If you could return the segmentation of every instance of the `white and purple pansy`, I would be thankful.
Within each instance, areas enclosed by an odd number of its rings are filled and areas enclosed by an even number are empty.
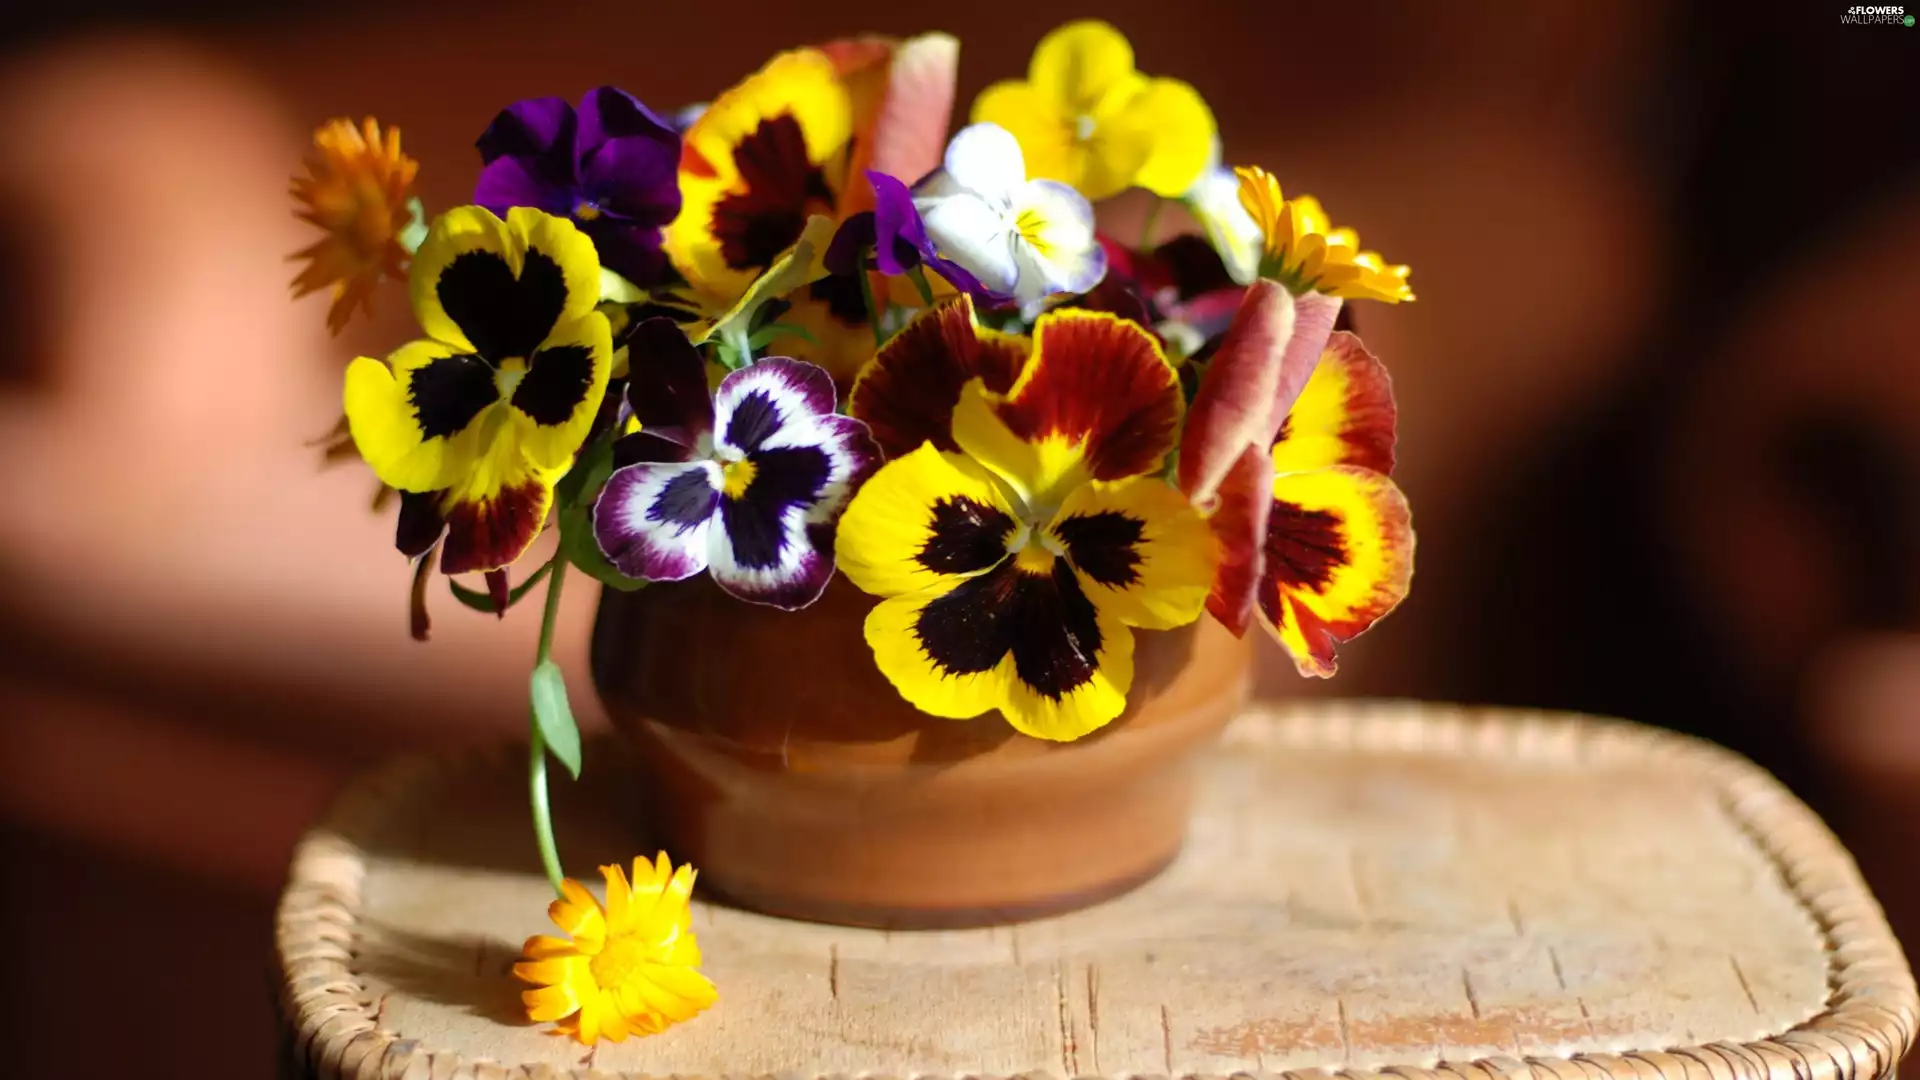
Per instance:
[[[875,195],[875,209],[854,214],[841,224],[825,256],[824,265],[832,275],[852,275],[860,270],[864,251],[870,248],[874,251],[874,268],[889,276],[898,276],[923,265],[937,273],[959,292],[972,296],[980,307],[1000,307],[1013,301],[1013,295],[986,287],[964,267],[940,255],[916,207],[911,189],[896,177],[869,169],[865,174]]]
[[[1052,180],[1029,180],[1019,141],[1004,128],[984,122],[963,129],[948,143],[943,166],[915,186],[912,199],[931,241],[941,255],[969,271],[987,290],[1011,296],[1031,313],[1050,295],[1086,293],[1101,281],[1107,270],[1107,254],[1097,240],[1091,203],[1069,185]]]
[[[855,490],[878,466],[881,456],[864,422],[836,414],[834,382],[822,367],[774,356],[728,374],[710,397],[703,363],[680,329],[667,319],[649,319],[638,328],[630,345],[629,402],[642,429],[616,445],[616,468],[599,498],[594,512],[596,542],[611,563],[627,576],[655,582],[682,580],[707,570],[721,588],[740,599],[791,611],[817,600],[834,573],[835,530]]]

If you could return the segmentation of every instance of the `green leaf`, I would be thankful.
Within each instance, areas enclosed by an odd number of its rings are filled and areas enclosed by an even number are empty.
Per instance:
[[[612,440],[608,439],[597,444],[584,455],[556,488],[561,504],[558,514],[559,549],[572,565],[603,584],[624,592],[636,591],[646,582],[623,575],[604,557],[593,534],[591,518],[592,505],[612,471]]]
[[[531,674],[531,698],[533,717],[542,738],[555,758],[577,779],[581,771],[582,755],[580,735],[570,708],[564,677],[558,665],[550,659],[539,662]]]
[[[750,347],[755,350],[763,348],[776,338],[783,335],[794,336],[812,345],[818,346],[819,342],[815,335],[806,329],[797,325],[777,321],[766,324],[753,334],[749,340]]]
[[[908,271],[908,276],[920,297],[924,306],[931,307],[934,303],[932,288],[926,276],[924,266],[916,265]]]
[[[485,592],[469,589],[450,576],[447,579],[452,594],[463,605],[485,614],[496,614],[491,596]],[[541,582],[553,568],[550,562],[540,566],[534,573],[509,591],[507,607],[509,610],[522,599],[524,595]]]

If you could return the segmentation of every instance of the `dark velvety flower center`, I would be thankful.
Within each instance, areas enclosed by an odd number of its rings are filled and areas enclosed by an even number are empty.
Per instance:
[[[922,566],[935,573],[956,574],[974,573],[992,566],[1007,557],[1006,541],[1016,524],[1011,517],[994,507],[963,496],[950,496],[941,499],[932,509],[929,536],[915,557]]]
[[[473,344],[478,355],[494,365],[510,357],[528,358],[548,336],[563,310],[568,296],[564,273],[552,257],[534,248],[525,253],[522,271],[517,280],[501,255],[483,251],[466,252],[451,260],[434,285],[442,308]]]
[[[664,485],[647,511],[649,519],[675,525],[684,532],[710,519],[719,494],[712,486],[704,470],[689,469],[676,475]]]
[[[791,506],[810,506],[819,500],[831,472],[831,464],[825,452],[815,446],[757,451],[748,459],[753,466],[750,480],[739,498],[725,498],[721,504],[722,520],[737,564],[748,569],[766,569],[779,566],[788,547],[801,538],[789,535],[786,520]]]
[[[1117,588],[1134,584],[1139,578],[1138,569],[1142,561],[1138,548],[1144,537],[1144,524],[1137,519],[1117,511],[1103,511],[1099,513],[1069,516],[1056,522],[1052,528],[1067,548],[1068,557],[1076,568],[1098,583]]]
[[[928,603],[916,621],[915,632],[922,647],[938,669],[953,676],[990,671],[1011,651],[1019,679],[1041,696],[1056,701],[1087,685],[1094,675],[1102,642],[1095,610],[1065,560],[1054,559],[1049,572],[1042,574],[1022,570],[1010,559]]]
[[[736,166],[747,190],[726,196],[715,206],[713,229],[727,264],[737,270],[767,267],[803,233],[809,212],[829,212],[834,198],[821,169],[810,162],[804,136],[797,120],[790,114],[764,119],[755,131],[744,137],[734,151]]]
[[[591,349],[584,345],[566,345],[543,350],[534,354],[528,371],[515,390],[511,402],[540,425],[555,426],[563,424],[575,414],[587,396],[593,378],[593,357]]]
[[[1351,559],[1338,516],[1327,511],[1306,509],[1276,500],[1271,508],[1264,551],[1269,571],[1284,584],[1321,592],[1331,583],[1335,571]]]
[[[851,327],[864,326],[867,322],[866,300],[857,276],[850,274],[832,274],[813,283],[809,288],[809,294],[812,299],[825,302],[831,315],[843,324]]]
[[[470,355],[437,357],[413,372],[408,381],[409,395],[423,439],[452,436],[464,429],[483,410],[500,400],[493,369],[478,357]]]

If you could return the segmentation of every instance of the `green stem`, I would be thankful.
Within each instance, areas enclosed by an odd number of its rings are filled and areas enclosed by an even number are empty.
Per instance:
[[[1147,212],[1138,249],[1144,251],[1152,251],[1157,221],[1166,200],[1156,195]]]
[[[885,340],[880,323],[877,306],[865,258],[862,260],[856,272],[858,277],[867,314],[877,347],[884,344]]]
[[[554,836],[549,800],[547,774],[547,747],[537,721],[533,720],[530,713],[530,801],[535,837],[545,872],[557,894],[562,892],[561,886],[564,878]],[[564,554],[556,552],[552,560],[537,650],[536,664],[546,662],[550,656],[567,564]]]
[[[933,306],[933,292],[926,276],[924,266],[916,265],[910,269],[908,275],[920,297],[923,304],[929,307]]]

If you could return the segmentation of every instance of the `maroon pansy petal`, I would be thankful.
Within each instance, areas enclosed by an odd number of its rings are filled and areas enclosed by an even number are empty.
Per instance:
[[[629,368],[628,403],[643,431],[652,431],[689,446],[713,429],[713,408],[704,363],[697,350],[671,318],[656,317],[643,320],[634,330],[628,344]]]
[[[992,393],[1006,393],[1026,363],[1030,347],[1027,340],[982,329],[974,323],[972,299],[962,295],[924,311],[885,344],[857,378],[848,402],[848,414],[865,422],[884,455],[895,459],[930,441],[944,451],[958,452],[952,436],[952,416],[965,384],[978,377]]]
[[[1088,474],[1095,480],[1114,480],[1150,472],[1159,467],[1177,437],[1184,403],[1175,370],[1167,362],[1156,338],[1144,328],[1106,313],[1068,309],[1043,314],[1036,327],[1032,360],[996,411],[1011,433],[1032,445],[1054,437],[1080,444]]]
[[[443,490],[420,493],[403,491],[399,493],[400,506],[396,531],[396,546],[400,552],[410,558],[417,558],[427,553],[438,543],[446,529],[446,520],[441,507],[448,494]]]
[[[443,504],[448,529],[442,548],[442,571],[448,574],[483,572],[510,565],[530,547],[543,528],[552,499],[552,487],[539,476],[530,472],[511,478],[496,489],[476,497],[452,497]]]

